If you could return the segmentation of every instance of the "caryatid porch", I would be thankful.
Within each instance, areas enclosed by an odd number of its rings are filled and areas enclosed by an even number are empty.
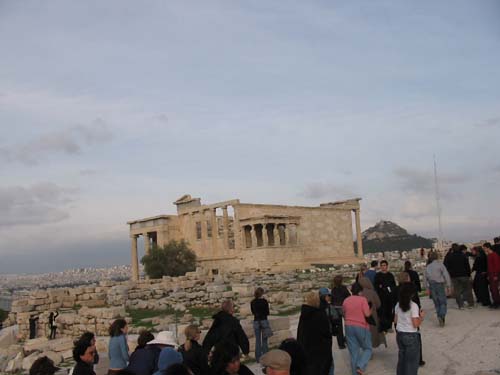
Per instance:
[[[238,200],[225,201],[210,205],[202,205],[200,199],[185,195],[174,203],[177,207],[178,215],[163,215],[127,222],[130,226],[132,269],[132,279],[139,280],[137,240],[141,235],[144,239],[144,253],[148,255],[153,245],[162,246],[173,240],[186,240],[197,256],[199,262],[213,268],[239,269],[237,267],[259,267],[258,264],[265,264],[264,256],[276,262],[296,266],[303,263],[305,267],[312,262],[335,262],[335,258],[352,262],[359,261],[363,254],[361,234],[359,198],[350,200],[322,204],[318,207],[309,207],[251,204],[242,203]],[[353,250],[353,235],[352,211],[354,216],[357,244],[357,255]]]

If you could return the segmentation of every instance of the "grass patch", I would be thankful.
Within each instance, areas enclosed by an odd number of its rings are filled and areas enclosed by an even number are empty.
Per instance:
[[[219,311],[219,309],[214,307],[191,307],[193,308],[189,308],[189,313],[193,315],[193,317],[203,318],[207,318],[207,317],[211,318],[213,315]]]
[[[161,309],[163,310],[139,309],[127,309],[126,311],[132,319],[132,325],[136,327],[152,328],[153,326],[152,322],[144,322],[141,320],[145,319],[157,317],[161,317],[174,314],[175,310],[172,308]]]
[[[148,329],[153,329],[154,327],[153,323],[148,321],[147,322],[141,321],[140,321],[136,323],[132,323],[133,326],[139,328],[144,328],[150,330]]]

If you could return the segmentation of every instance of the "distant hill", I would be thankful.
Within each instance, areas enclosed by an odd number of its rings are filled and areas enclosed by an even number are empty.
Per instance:
[[[409,234],[405,229],[390,221],[380,221],[373,226],[369,228],[362,233],[363,249],[365,253],[387,251],[399,251],[410,250],[423,247],[428,248],[432,247],[433,240],[429,239],[413,234]]]

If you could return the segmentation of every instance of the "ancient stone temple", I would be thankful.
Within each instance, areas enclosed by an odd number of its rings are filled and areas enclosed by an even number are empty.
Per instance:
[[[201,199],[185,195],[173,203],[177,206],[177,215],[163,215],[135,220],[128,222],[130,229],[133,280],[139,280],[137,245],[138,236],[143,236],[145,253],[148,254],[153,245],[162,246],[173,240],[186,240],[197,255],[200,266],[214,270],[270,269],[278,270],[302,268],[317,264],[325,265],[357,262],[363,256],[360,223],[360,198],[321,204],[317,207],[307,207],[242,203],[237,199],[206,205],[201,203]],[[353,212],[356,230],[357,252],[355,252],[353,244]]]

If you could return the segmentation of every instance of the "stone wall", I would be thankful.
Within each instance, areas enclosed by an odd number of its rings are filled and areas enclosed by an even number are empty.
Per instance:
[[[110,323],[118,317],[126,317],[126,308],[135,309],[151,309],[158,310],[173,309],[188,314],[191,307],[219,307],[222,300],[232,298],[236,304],[238,316],[243,319],[250,316],[250,304],[255,287],[260,286],[267,290],[266,297],[271,305],[271,314],[280,315],[301,305],[305,292],[325,286],[329,287],[335,274],[343,274],[347,280],[353,279],[360,266],[354,264],[325,269],[314,268],[306,271],[293,271],[272,273],[257,272],[228,273],[221,275],[210,275],[199,270],[177,278],[165,277],[160,280],[144,280],[140,282],[126,282],[116,283],[104,281],[98,285],[73,288],[63,288],[33,291],[27,298],[13,300],[10,319],[19,325],[19,334],[21,338],[27,338],[29,334],[29,317],[39,316],[37,337],[47,337],[49,333],[48,322],[49,312],[58,310],[60,314],[56,321],[59,334],[75,337],[87,330],[94,332],[98,335],[106,335]],[[401,270],[405,259],[412,259],[416,269],[421,269],[425,264],[425,260],[419,258],[418,251],[404,253],[389,253],[385,254],[390,263],[390,268],[395,272]],[[382,254],[371,254],[366,257],[367,262],[372,259],[382,259]]]

